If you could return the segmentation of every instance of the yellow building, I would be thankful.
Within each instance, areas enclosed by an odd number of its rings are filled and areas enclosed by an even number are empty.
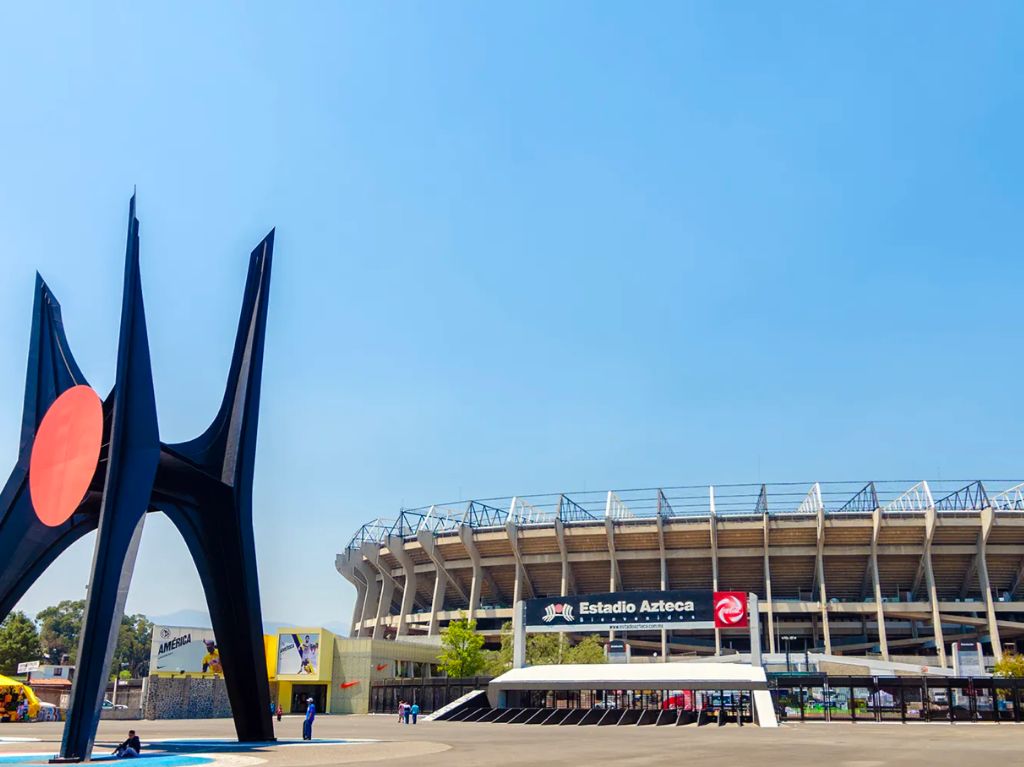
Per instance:
[[[305,712],[309,697],[313,699],[318,712],[337,714],[368,713],[371,683],[378,680],[436,674],[437,645],[432,643],[343,638],[319,627],[295,627],[283,629],[266,641],[272,698],[287,713]]]
[[[371,683],[384,679],[436,676],[437,637],[410,638],[399,641],[343,638],[317,626],[285,627],[264,637],[271,701],[285,713],[304,713],[312,697],[318,713],[368,713]],[[151,718],[179,718],[229,715],[230,709],[223,684],[218,647],[212,631],[204,628],[157,626],[154,633],[146,717]]]

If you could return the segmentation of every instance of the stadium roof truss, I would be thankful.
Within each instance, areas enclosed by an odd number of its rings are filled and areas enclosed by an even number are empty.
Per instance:
[[[409,540],[422,531],[437,535],[456,534],[463,528],[478,530],[564,525],[629,524],[659,520],[699,520],[711,518],[782,518],[802,516],[834,517],[869,514],[895,517],[929,514],[976,514],[985,508],[997,513],[1024,514],[1024,483],[1013,480],[922,480],[917,482],[896,481],[785,483],[684,486],[514,496],[402,509],[395,519],[378,518],[361,526],[350,540],[346,550],[359,550],[365,542],[385,545],[390,536]],[[1008,489],[990,495],[985,485],[1002,485]]]

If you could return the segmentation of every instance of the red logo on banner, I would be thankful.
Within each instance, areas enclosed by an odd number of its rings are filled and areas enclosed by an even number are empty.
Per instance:
[[[747,593],[728,590],[727,592],[714,592],[713,599],[714,620],[715,628],[741,628],[749,626],[748,615]]]

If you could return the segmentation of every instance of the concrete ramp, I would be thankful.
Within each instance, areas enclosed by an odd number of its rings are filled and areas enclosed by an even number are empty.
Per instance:
[[[453,714],[466,708],[489,707],[485,698],[481,699],[480,696],[484,695],[485,691],[481,689],[468,692],[455,700],[430,714],[422,717],[422,719],[430,721],[438,721],[449,719]]]

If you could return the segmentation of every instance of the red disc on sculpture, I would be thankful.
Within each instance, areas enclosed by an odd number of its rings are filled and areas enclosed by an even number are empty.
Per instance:
[[[103,422],[102,404],[97,394],[88,386],[80,385],[71,388],[60,395],[48,409],[39,426],[31,452],[29,472],[29,485],[32,504],[37,517],[47,526],[56,527],[69,519],[84,498],[96,470],[102,442]]]

